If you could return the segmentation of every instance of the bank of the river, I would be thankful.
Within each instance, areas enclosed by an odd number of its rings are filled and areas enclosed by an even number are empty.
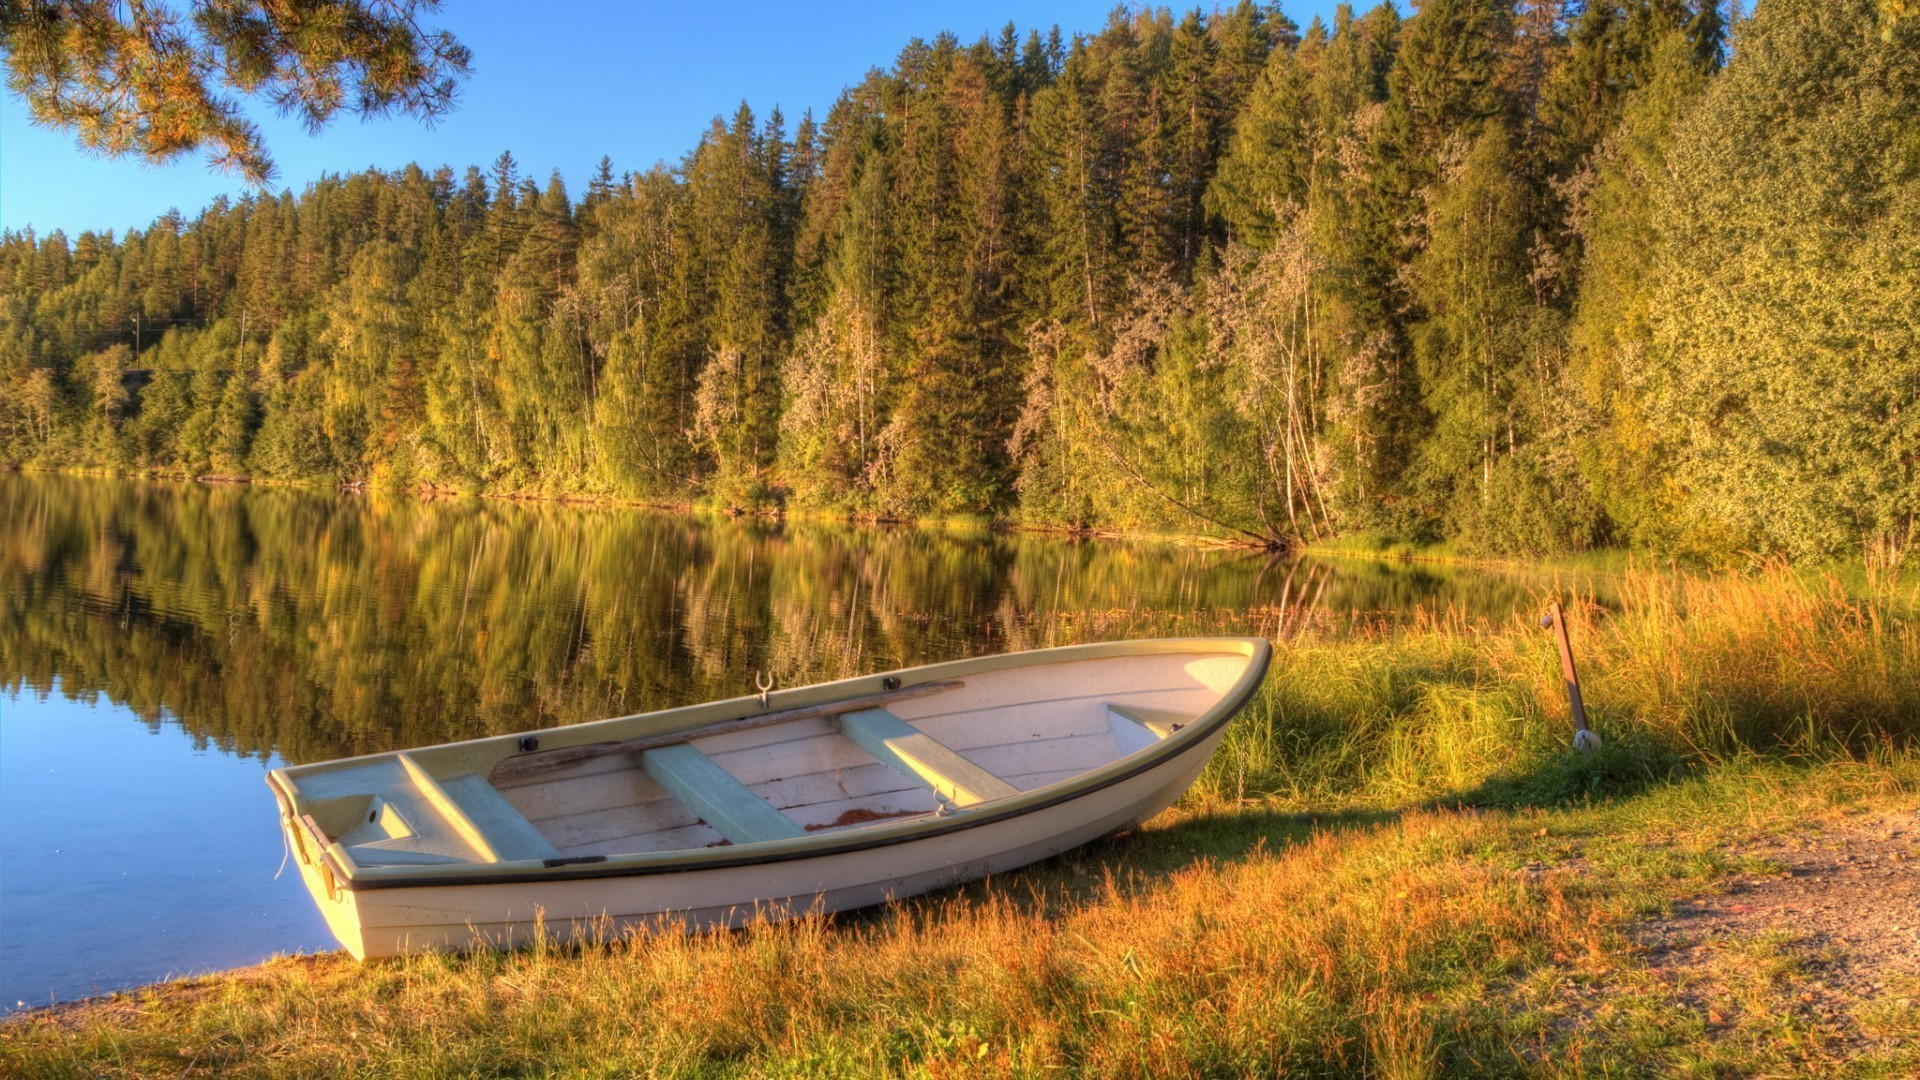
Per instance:
[[[226,484],[270,488],[334,491],[376,491],[426,498],[468,497],[525,502],[544,502],[577,507],[632,507],[689,512],[702,509],[691,503],[624,499],[606,495],[560,489],[510,490],[461,489],[431,485],[386,485],[318,478],[307,480],[271,480],[246,475],[200,474],[151,469],[128,470],[75,466],[13,463],[7,467],[12,471],[47,475],[210,484]]]
[[[1543,557],[1513,558],[1466,551],[1449,542],[1419,542],[1382,534],[1365,533],[1291,545],[1280,537],[1263,538],[1254,533],[1217,528],[1212,531],[1184,531],[1177,529],[1135,529],[1033,520],[1005,514],[959,514],[936,518],[908,519],[816,507],[796,507],[778,500],[747,508],[710,500],[683,501],[641,500],[567,489],[459,489],[427,485],[388,486],[319,479],[308,481],[263,480],[248,476],[198,475],[151,470],[125,471],[84,467],[28,465],[24,471],[61,475],[338,491],[378,491],[427,499],[470,497],[508,502],[545,503],[576,507],[639,508],[715,518],[759,518],[778,521],[929,528],[962,533],[1001,532],[1107,541],[1145,541],[1191,546],[1314,555],[1325,558],[1359,558],[1401,563],[1423,563],[1499,571],[1537,573],[1542,570],[1581,574],[1620,573],[1648,563],[1646,558],[1622,548],[1606,548]],[[1664,565],[1706,570],[1704,562],[1669,560]],[[5,467],[19,472],[24,466],[13,462]]]
[[[939,529],[967,533],[993,531],[1104,540],[1149,541],[1198,546],[1255,550],[1281,550],[1285,546],[1279,540],[1263,540],[1251,534],[1226,535],[1172,530],[1137,530],[1032,521],[1005,515],[959,514],[936,518],[908,519],[806,507],[796,508],[775,500],[748,508],[707,500],[673,502],[624,498],[600,493],[544,488],[510,490],[449,488],[417,485],[390,486],[319,479],[308,481],[262,480],[247,476],[199,475],[151,470],[127,471],[71,466],[24,465],[0,462],[7,470],[81,477],[112,478],[339,491],[380,491],[423,498],[466,497],[514,502],[548,503],[577,507],[638,508],[691,514],[705,517],[746,518],[871,526],[901,526]]]
[[[1920,559],[1905,559],[1897,566],[1870,565],[1859,559],[1792,565],[1778,558],[1749,553],[1736,564],[1714,563],[1697,556],[1661,555],[1613,546],[1532,558],[1504,557],[1462,551],[1449,542],[1417,543],[1389,536],[1365,534],[1302,545],[1295,554],[1330,561],[1350,560],[1396,565],[1462,569],[1537,579],[1550,578],[1571,582],[1594,582],[1650,571],[1672,574],[1742,574],[1790,572],[1806,584],[1837,583],[1852,595],[1903,599],[1909,610],[1920,609]]]
[[[1139,831],[983,885],[868,915],[700,937],[616,941],[601,947],[356,965],[338,955],[296,958],[13,1017],[0,1025],[0,1071],[12,1075],[292,1074],[439,1075],[670,1072],[806,1075],[897,1073],[1033,1074],[1061,1067],[1093,1074],[1335,1072],[1762,1073],[1835,1067],[1905,1075],[1920,1066],[1920,972],[1911,961],[1916,928],[1915,790],[1920,790],[1920,633],[1890,602],[1777,574],[1716,582],[1633,577],[1610,612],[1575,611],[1590,706],[1607,745],[1589,760],[1570,756],[1556,658],[1548,639],[1521,617],[1499,627],[1444,619],[1337,644],[1307,636],[1282,652],[1265,689],[1187,801]]]

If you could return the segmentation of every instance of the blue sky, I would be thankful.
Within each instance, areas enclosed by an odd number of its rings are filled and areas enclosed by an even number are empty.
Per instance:
[[[252,108],[279,168],[278,183],[298,191],[323,174],[398,168],[408,163],[484,166],[509,149],[525,173],[541,180],[558,167],[576,197],[602,155],[611,156],[616,173],[679,160],[715,115],[731,116],[743,98],[762,118],[777,104],[792,125],[808,107],[820,118],[841,90],[873,67],[886,68],[907,40],[949,30],[968,42],[1013,20],[1020,32],[1059,24],[1065,34],[1096,31],[1114,6],[1111,0],[928,0],[911,4],[663,3],[656,0],[582,0],[549,6],[485,0],[450,0],[430,22],[451,30],[474,51],[474,71],[463,87],[459,109],[431,130],[404,116],[369,122],[341,116],[317,138],[274,116],[267,106]],[[238,179],[208,170],[198,157],[160,168],[84,156],[68,134],[32,128],[23,103],[0,90],[0,228],[40,232],[143,228],[171,207],[190,217],[222,192],[236,198],[247,189]],[[1330,2],[1287,4],[1288,15],[1303,26]]]

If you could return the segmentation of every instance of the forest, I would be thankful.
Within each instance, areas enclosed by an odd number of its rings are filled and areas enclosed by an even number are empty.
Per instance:
[[[917,39],[842,93],[823,118],[739,111],[714,121],[680,162],[623,174],[606,157],[583,192],[529,175],[508,152],[485,168],[420,165],[347,175],[162,217],[142,232],[0,235],[0,465],[654,503],[884,520],[985,517],[1044,528],[1190,534],[1274,547],[1383,536],[1516,557],[1608,546],[1723,562],[1765,557],[1900,564],[1920,529],[1920,29],[1861,0],[1764,0],[1737,18],[1713,0],[1428,0],[1407,16],[1388,4],[1300,27],[1276,7],[1118,9],[1097,33]]]

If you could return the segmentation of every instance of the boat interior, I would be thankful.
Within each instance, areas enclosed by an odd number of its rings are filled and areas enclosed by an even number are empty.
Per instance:
[[[316,831],[338,843],[358,867],[586,860],[623,855],[708,848],[850,831],[1005,799],[1077,777],[1154,746],[1212,709],[1243,675],[1251,659],[1239,653],[1165,653],[1090,658],[972,672],[940,686],[908,687],[886,703],[728,731],[708,724],[635,752],[609,752],[560,768],[525,775],[493,776],[471,768],[474,744],[455,744],[288,770]],[[512,737],[504,738],[494,757],[513,753]]]

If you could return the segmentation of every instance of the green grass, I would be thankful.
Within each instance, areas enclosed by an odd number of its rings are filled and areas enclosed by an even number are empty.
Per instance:
[[[1453,545],[1442,542],[1420,542],[1387,533],[1361,532],[1316,541],[1306,546],[1305,550],[1310,554],[1336,556],[1344,555],[1400,560],[1431,561],[1461,560],[1467,558]]]
[[[1745,554],[1724,565],[1698,555],[1661,557],[1620,547],[1603,547],[1539,557],[1515,558],[1479,554],[1450,541],[1421,542],[1388,533],[1366,532],[1306,543],[1301,553],[1325,559],[1366,559],[1400,563],[1428,563],[1519,572],[1531,577],[1548,576],[1577,579],[1659,572],[1697,574],[1734,571],[1765,577],[1788,573],[1804,584],[1839,582],[1852,596],[1899,596],[1910,608],[1920,603],[1920,560],[1907,560],[1901,568],[1874,567],[1858,557],[1786,569],[1768,557]]]
[[[10,1076],[202,1074],[511,1075],[1124,1075],[1749,1074],[1848,1068],[1897,1076],[1920,1070],[1920,1033],[1909,1009],[1867,1001],[1855,1016],[1882,1041],[1862,1053],[1814,1016],[1770,1005],[1809,979],[1804,946],[1784,933],[1734,943],[1711,961],[1728,1015],[1646,965],[1632,926],[1739,873],[1774,869],[1729,850],[1771,833],[1912,804],[1920,784],[1920,636],[1894,604],[1780,572],[1739,579],[1631,578],[1613,609],[1575,604],[1571,616],[1602,752],[1574,756],[1552,640],[1525,621],[1490,626],[1442,616],[1366,637],[1293,641],[1191,795],[1149,825],[1013,875],[864,914],[690,937],[612,938],[595,945],[357,965],[338,956],[294,958],[17,1017],[0,1026],[0,1072]]]

